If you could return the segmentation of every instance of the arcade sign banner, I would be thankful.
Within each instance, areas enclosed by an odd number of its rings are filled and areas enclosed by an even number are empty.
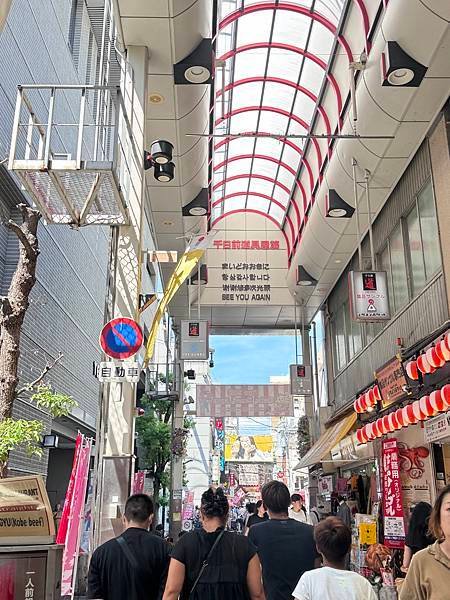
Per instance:
[[[386,271],[373,271],[367,272],[351,271],[348,275],[348,285],[352,319],[356,321],[365,322],[380,322],[390,320],[390,313],[388,295]]]
[[[290,386],[283,384],[263,384],[259,385],[197,385],[197,417],[249,417],[294,416],[293,401],[290,391]]]
[[[382,481],[383,503],[384,527],[384,543],[388,548],[399,549],[404,548],[405,536],[405,530],[400,469],[399,455],[396,437],[383,440],[382,446]]]

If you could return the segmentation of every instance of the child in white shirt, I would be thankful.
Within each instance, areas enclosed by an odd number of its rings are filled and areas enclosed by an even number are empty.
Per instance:
[[[303,574],[292,594],[297,600],[376,600],[376,595],[370,583],[363,577],[357,573],[345,570],[346,559],[351,546],[351,532],[348,526],[344,524],[342,520],[336,517],[330,517],[316,524],[314,535],[318,552],[323,556],[323,567]]]

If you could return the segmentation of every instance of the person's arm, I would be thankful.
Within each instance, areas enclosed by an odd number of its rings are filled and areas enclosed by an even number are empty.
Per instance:
[[[247,572],[247,586],[251,600],[265,600],[265,595],[264,590],[262,585],[261,574],[261,565],[257,554],[255,554],[249,562]]]
[[[401,570],[406,573],[410,565],[412,556],[412,549],[407,545],[405,545],[404,550],[404,555]]]
[[[88,574],[88,599],[97,600],[104,600],[104,595],[101,579],[100,570],[98,563],[98,558],[96,552],[94,552],[90,564]]]
[[[182,590],[185,577],[185,565],[176,559],[172,558],[170,562],[169,570],[167,580],[163,597],[163,600],[177,600]]]

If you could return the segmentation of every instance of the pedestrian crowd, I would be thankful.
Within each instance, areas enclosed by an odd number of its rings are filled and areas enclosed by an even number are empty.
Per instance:
[[[341,498],[336,516],[321,520],[316,509],[307,514],[299,494],[290,495],[287,486],[279,481],[272,481],[263,486],[261,493],[262,499],[248,508],[252,513],[245,521],[243,513],[236,513],[243,522],[238,529],[246,535],[237,535],[236,531],[228,529],[230,510],[228,499],[221,488],[206,490],[202,496],[197,527],[181,536],[174,545],[149,531],[154,513],[152,500],[145,494],[132,495],[126,503],[123,520],[125,532],[96,549],[91,560],[88,579],[88,599],[95,600],[308,600],[376,600],[377,596],[369,581],[357,573],[349,570],[349,556],[351,545],[350,515],[345,499]],[[425,503],[419,503],[412,513],[405,548],[402,570],[407,574],[400,593],[400,600],[450,600],[450,485],[440,491],[433,508]]]

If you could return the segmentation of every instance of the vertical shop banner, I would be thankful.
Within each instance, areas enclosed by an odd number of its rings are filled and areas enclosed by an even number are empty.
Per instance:
[[[65,543],[68,526],[69,515],[72,501],[75,478],[77,470],[80,450],[84,437],[81,433],[78,433],[76,440],[75,450],[74,455],[71,473],[65,498],[63,510],[59,527],[57,532],[56,543],[61,544]]]
[[[383,440],[382,449],[382,480],[383,502],[384,528],[384,542],[387,547],[392,548],[403,548],[405,539],[405,530],[401,488],[401,483],[397,439],[393,438]]]
[[[88,439],[80,448],[78,460],[78,465],[74,481],[72,499],[69,516],[65,547],[63,554],[62,576],[61,589],[61,596],[68,596],[73,597],[75,573],[81,535],[81,531],[89,468],[91,449],[91,443]]]
[[[139,471],[134,474],[133,483],[133,494],[142,494],[144,491],[145,475],[145,471],[140,470],[142,471]]]

